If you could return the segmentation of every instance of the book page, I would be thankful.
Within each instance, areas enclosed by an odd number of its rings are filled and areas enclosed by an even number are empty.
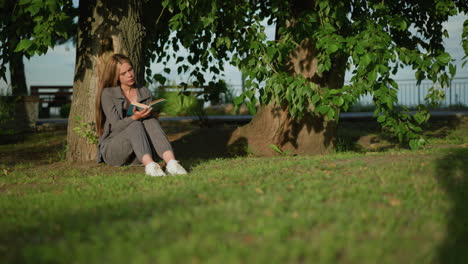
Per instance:
[[[150,106],[141,103],[135,102],[133,103],[131,103],[131,108],[132,106],[132,105],[137,106],[143,108],[147,108]]]
[[[162,102],[167,100],[163,98],[162,98],[155,100],[148,104],[151,105],[149,106]]]

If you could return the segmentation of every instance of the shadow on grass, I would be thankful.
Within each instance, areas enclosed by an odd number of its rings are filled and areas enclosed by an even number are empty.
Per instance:
[[[196,197],[196,193],[185,191],[173,196],[161,196],[156,199],[154,197],[129,200],[124,199],[118,200],[112,199],[99,205],[91,204],[83,209],[74,211],[57,209],[51,213],[30,219],[27,228],[17,225],[9,225],[9,229],[0,230],[0,258],[2,263],[75,263],[77,257],[82,259],[87,257],[74,254],[83,254],[83,248],[99,248],[106,247],[106,240],[120,240],[124,237],[138,234],[139,239],[133,240],[132,247],[140,249],[155,250],[146,242],[155,238],[161,239],[169,243],[181,238],[173,235],[179,232],[183,233],[190,232],[192,223],[190,218],[182,221],[181,225],[174,227],[168,219],[168,215],[174,216],[174,212],[183,213],[180,208],[193,207],[203,202],[198,199],[187,199],[187,197]],[[119,256],[119,252],[115,252],[115,247],[113,252],[108,252],[104,254],[114,258]],[[76,245],[81,248],[63,248],[63,245]],[[121,260],[123,264],[127,260]]]
[[[184,136],[172,142],[171,143],[177,158],[184,161],[184,165],[188,167],[192,167],[205,160],[220,158],[226,158],[245,155],[245,151],[234,151],[232,147],[228,147],[227,144],[235,127],[220,127],[215,128],[199,128]]]
[[[337,133],[337,151],[352,151],[356,152],[379,151],[385,151],[394,148],[408,148],[408,146],[400,144],[397,138],[390,132],[383,129],[375,119],[360,120],[354,119],[346,119],[339,122]],[[430,121],[422,126],[425,138],[446,138],[452,131],[462,129],[468,122],[468,117],[450,116],[445,116],[441,117],[431,117]]]
[[[430,138],[443,138],[447,136],[450,132],[460,127],[464,123],[466,123],[467,118],[465,117],[450,116],[450,117],[444,116],[446,117],[431,117],[430,121],[423,126],[424,131],[426,136]]]
[[[351,151],[360,153],[370,151],[384,151],[395,147],[399,145],[396,139],[382,132],[381,126],[374,119],[364,120],[350,119],[348,120],[341,120],[338,125],[337,132],[337,136],[336,151]]]
[[[194,166],[205,160],[220,158],[226,158],[244,156],[249,155],[248,143],[245,138],[240,138],[229,146],[228,143],[236,127],[232,126],[226,126],[224,127],[218,126],[216,127],[204,127],[195,129],[190,133],[179,138],[171,142],[177,158],[183,161],[186,166]],[[381,133],[381,128],[375,120],[344,120],[338,123],[336,151],[347,151],[364,152],[368,150],[370,146],[376,145],[377,149],[372,149],[372,151],[383,151],[395,147],[396,142],[392,142]]]
[[[36,165],[45,164],[55,161],[61,160],[65,155],[65,146],[66,144],[64,140],[54,140],[50,141],[47,141],[42,144],[21,147],[17,147],[13,146],[6,150],[0,151],[0,166],[7,166],[7,167],[19,165],[19,164],[32,163]]]
[[[453,149],[447,150],[447,154],[437,162],[437,177],[438,181],[445,190],[452,202],[452,207],[448,219],[447,232],[445,240],[439,249],[438,258],[438,263],[467,263],[468,255],[467,246],[468,248],[468,158],[468,149],[465,148],[461,149]]]

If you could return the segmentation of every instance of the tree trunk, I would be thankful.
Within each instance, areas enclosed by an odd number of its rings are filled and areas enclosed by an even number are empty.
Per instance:
[[[109,57],[115,53],[126,54],[133,62],[137,81],[144,81],[143,44],[145,32],[142,22],[142,1],[138,0],[89,0],[80,2],[79,7],[78,38],[72,104],[68,123],[67,150],[67,160],[72,161],[89,161],[95,159],[97,146],[75,131],[77,127],[94,133],[95,101],[100,76]]]
[[[271,104],[266,106],[262,106],[251,122],[248,124],[235,130],[232,135],[228,145],[236,145],[238,144],[247,145],[248,151],[257,156],[272,156],[282,154],[274,148],[279,148],[283,154],[294,155],[306,155],[323,154],[333,150],[335,142],[336,130],[336,121],[326,121],[322,118],[313,116],[309,114],[300,119],[291,117],[286,107]]]
[[[24,62],[23,61],[23,54],[13,51],[18,43],[19,42],[16,36],[11,36],[9,44],[9,59],[10,81],[12,92],[12,96],[16,98],[15,103],[15,109],[13,113],[13,123],[16,131],[19,133],[27,131],[31,131],[35,129],[35,124],[37,120],[36,114],[38,109],[33,109],[37,104],[37,100],[28,96],[28,91],[26,82]]]
[[[4,16],[2,23],[2,31],[2,35],[5,34],[7,35],[6,39],[8,40],[5,44],[5,49],[3,50],[4,56],[7,56],[6,62],[10,63],[9,64],[10,76],[10,82],[13,96],[27,96],[28,92],[25,75],[23,59],[23,52],[14,52],[17,46],[20,41],[20,37],[18,34],[22,35],[16,31],[18,30],[17,25],[18,20],[17,14],[12,14],[12,13],[16,7],[18,1],[9,0],[7,1],[1,1],[4,3],[1,4],[2,8],[0,15]]]
[[[252,154],[260,156],[267,156],[280,155],[279,151],[274,149],[279,148],[283,154],[298,155],[307,155],[324,154],[334,150],[335,143],[337,122],[333,120],[328,121],[324,117],[308,113],[301,119],[291,117],[286,104],[280,105],[272,104],[265,106],[261,106],[259,110],[251,122],[243,127],[235,129],[227,145],[248,144],[248,149]],[[317,74],[317,66],[316,51],[312,42],[306,39],[292,52],[286,65],[287,71],[294,75],[300,74],[319,87],[327,87],[331,89],[339,88],[344,84],[345,64],[345,57],[338,57],[334,58],[332,68],[329,72],[321,74]],[[312,113],[315,109],[310,109]]]
[[[24,68],[23,57],[22,53],[18,53],[12,52],[10,56],[9,66],[10,70],[10,81],[12,88],[12,95],[15,96],[24,96],[28,95],[28,91],[27,88]]]

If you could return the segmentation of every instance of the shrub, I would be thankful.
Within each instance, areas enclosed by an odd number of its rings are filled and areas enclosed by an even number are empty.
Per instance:
[[[62,105],[60,109],[60,117],[64,118],[68,118],[70,112],[71,104],[72,103],[67,103],[69,104]]]
[[[193,93],[189,92],[174,92],[160,92],[158,96],[167,99],[167,103],[163,106],[162,111],[168,115],[180,116],[193,115],[203,115],[203,103],[204,103],[202,99],[198,99]]]
[[[18,98],[17,97],[7,96],[0,96],[0,124],[3,124],[13,119],[13,113],[15,108],[15,104],[18,100]]]

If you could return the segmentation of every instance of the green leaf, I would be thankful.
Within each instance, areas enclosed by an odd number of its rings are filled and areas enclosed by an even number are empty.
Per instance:
[[[325,65],[323,64],[319,64],[318,67],[317,72],[320,73],[324,72],[326,69]]]
[[[373,82],[377,79],[377,73],[374,69],[374,71],[371,71],[368,75],[368,81],[372,83]]]
[[[417,112],[414,116],[415,121],[419,124],[422,124],[424,121],[424,117],[420,114],[422,113]]]
[[[385,103],[386,103],[388,108],[390,109],[394,109],[393,108],[394,99],[392,97],[388,96],[389,97],[384,98]]]
[[[338,89],[330,89],[328,93],[331,95],[335,95],[340,93],[341,91]]]
[[[231,39],[228,37],[225,38],[225,43],[228,49],[231,47]]]
[[[437,57],[437,60],[443,63],[444,64],[446,64],[450,62],[451,57],[449,53],[445,52],[446,53],[443,53]]]
[[[385,122],[386,120],[386,116],[384,115],[379,115],[377,119],[378,122],[381,123]]]
[[[335,97],[333,98],[333,102],[337,107],[338,105],[338,107],[343,105],[344,103],[344,99],[341,97]]]
[[[362,45],[358,42],[354,48],[357,55],[360,55],[364,53],[365,51],[365,50]]]
[[[250,114],[253,115],[257,114],[256,113],[256,107],[254,103],[248,102],[246,104]]]
[[[320,114],[324,114],[328,113],[328,112],[330,109],[331,108],[327,105],[319,105],[321,106],[317,107],[316,111],[320,113]]]
[[[424,138],[419,138],[417,139],[412,139],[409,141],[409,145],[412,150],[416,150],[420,148],[426,144],[426,140],[422,139]]]
[[[278,51],[277,48],[273,47],[269,47],[267,50],[267,54],[270,59],[273,60],[275,59],[275,55],[277,52]]]
[[[242,94],[241,96],[235,97],[233,101],[234,103],[234,105],[241,105],[244,101],[244,97]]]
[[[337,51],[339,47],[337,44],[332,44],[328,46],[327,49],[327,50],[329,54],[333,53]]]
[[[407,23],[403,18],[400,22],[399,27],[400,30],[402,31],[407,29]]]
[[[27,11],[32,15],[30,16],[34,16],[39,12],[41,8],[41,4],[35,3],[33,3],[27,7],[26,10]]]
[[[449,63],[449,70],[452,77],[454,77],[456,74],[456,65],[455,65],[451,63],[450,65]]]
[[[312,103],[315,104],[319,101],[320,101],[320,96],[317,94],[316,94],[312,96]]]
[[[55,0],[47,0],[46,5],[47,5],[49,10],[52,14],[53,11],[54,13],[57,7],[57,1]]]
[[[278,146],[274,144],[270,144],[269,147],[276,152],[283,156],[287,154],[281,150]]]
[[[367,52],[365,55],[360,58],[360,64],[364,67],[365,67],[370,64],[371,60],[371,58],[369,54]]]
[[[166,78],[160,74],[155,74],[153,77],[156,81],[163,85],[165,84],[166,80]]]
[[[24,50],[27,50],[33,43],[33,41],[29,39],[24,39],[20,41],[20,42],[14,51],[17,52]]]
[[[330,108],[328,112],[327,111],[327,116],[329,120],[333,120],[335,117],[336,112],[335,111],[334,109]]]
[[[202,17],[201,20],[203,24],[204,29],[205,28],[211,24],[213,23],[214,19],[213,17]]]

